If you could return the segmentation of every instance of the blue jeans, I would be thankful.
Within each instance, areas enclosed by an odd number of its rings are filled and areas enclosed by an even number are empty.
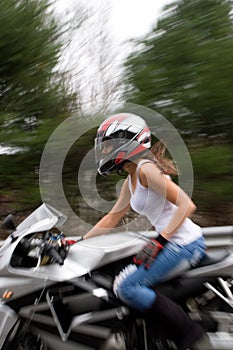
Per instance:
[[[151,308],[156,298],[156,293],[152,288],[161,282],[176,276],[196,265],[205,255],[205,249],[204,238],[202,237],[189,244],[184,246],[171,242],[169,242],[163,250],[159,254],[151,265],[149,269],[145,269],[143,265],[139,266],[137,270],[128,276],[122,281],[117,290],[117,294],[122,301],[129,306],[141,312],[144,312]]]

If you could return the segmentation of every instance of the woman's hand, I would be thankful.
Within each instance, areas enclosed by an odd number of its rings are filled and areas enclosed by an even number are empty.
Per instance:
[[[137,265],[144,265],[145,268],[148,269],[152,263],[153,263],[157,256],[160,252],[165,246],[168,242],[163,236],[159,235],[156,239],[150,239],[146,246],[133,258],[133,262]]]

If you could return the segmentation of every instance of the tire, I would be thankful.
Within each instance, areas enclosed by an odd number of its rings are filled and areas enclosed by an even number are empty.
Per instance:
[[[126,347],[120,347],[116,350],[145,350],[145,349],[150,350],[172,350],[176,349],[174,343],[164,337],[162,338],[155,334],[154,327],[152,331],[151,327],[142,319],[131,319],[131,320],[124,329],[121,334],[122,339],[124,339],[124,346]],[[115,350],[115,348],[111,348],[110,350]],[[123,342],[121,340],[121,346],[122,346]],[[106,350],[109,350],[110,348],[106,348]]]

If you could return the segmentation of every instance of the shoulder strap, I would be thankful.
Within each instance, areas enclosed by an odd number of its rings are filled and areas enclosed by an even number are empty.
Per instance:
[[[147,159],[142,159],[138,164],[136,171],[138,176],[138,174],[141,166],[142,165],[149,162],[150,163],[154,163],[153,160]]]

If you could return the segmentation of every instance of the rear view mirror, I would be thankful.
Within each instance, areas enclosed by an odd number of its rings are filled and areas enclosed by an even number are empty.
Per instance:
[[[15,232],[16,226],[14,220],[14,216],[13,214],[9,214],[4,220],[2,224],[2,229],[10,232],[11,234],[14,230]]]

